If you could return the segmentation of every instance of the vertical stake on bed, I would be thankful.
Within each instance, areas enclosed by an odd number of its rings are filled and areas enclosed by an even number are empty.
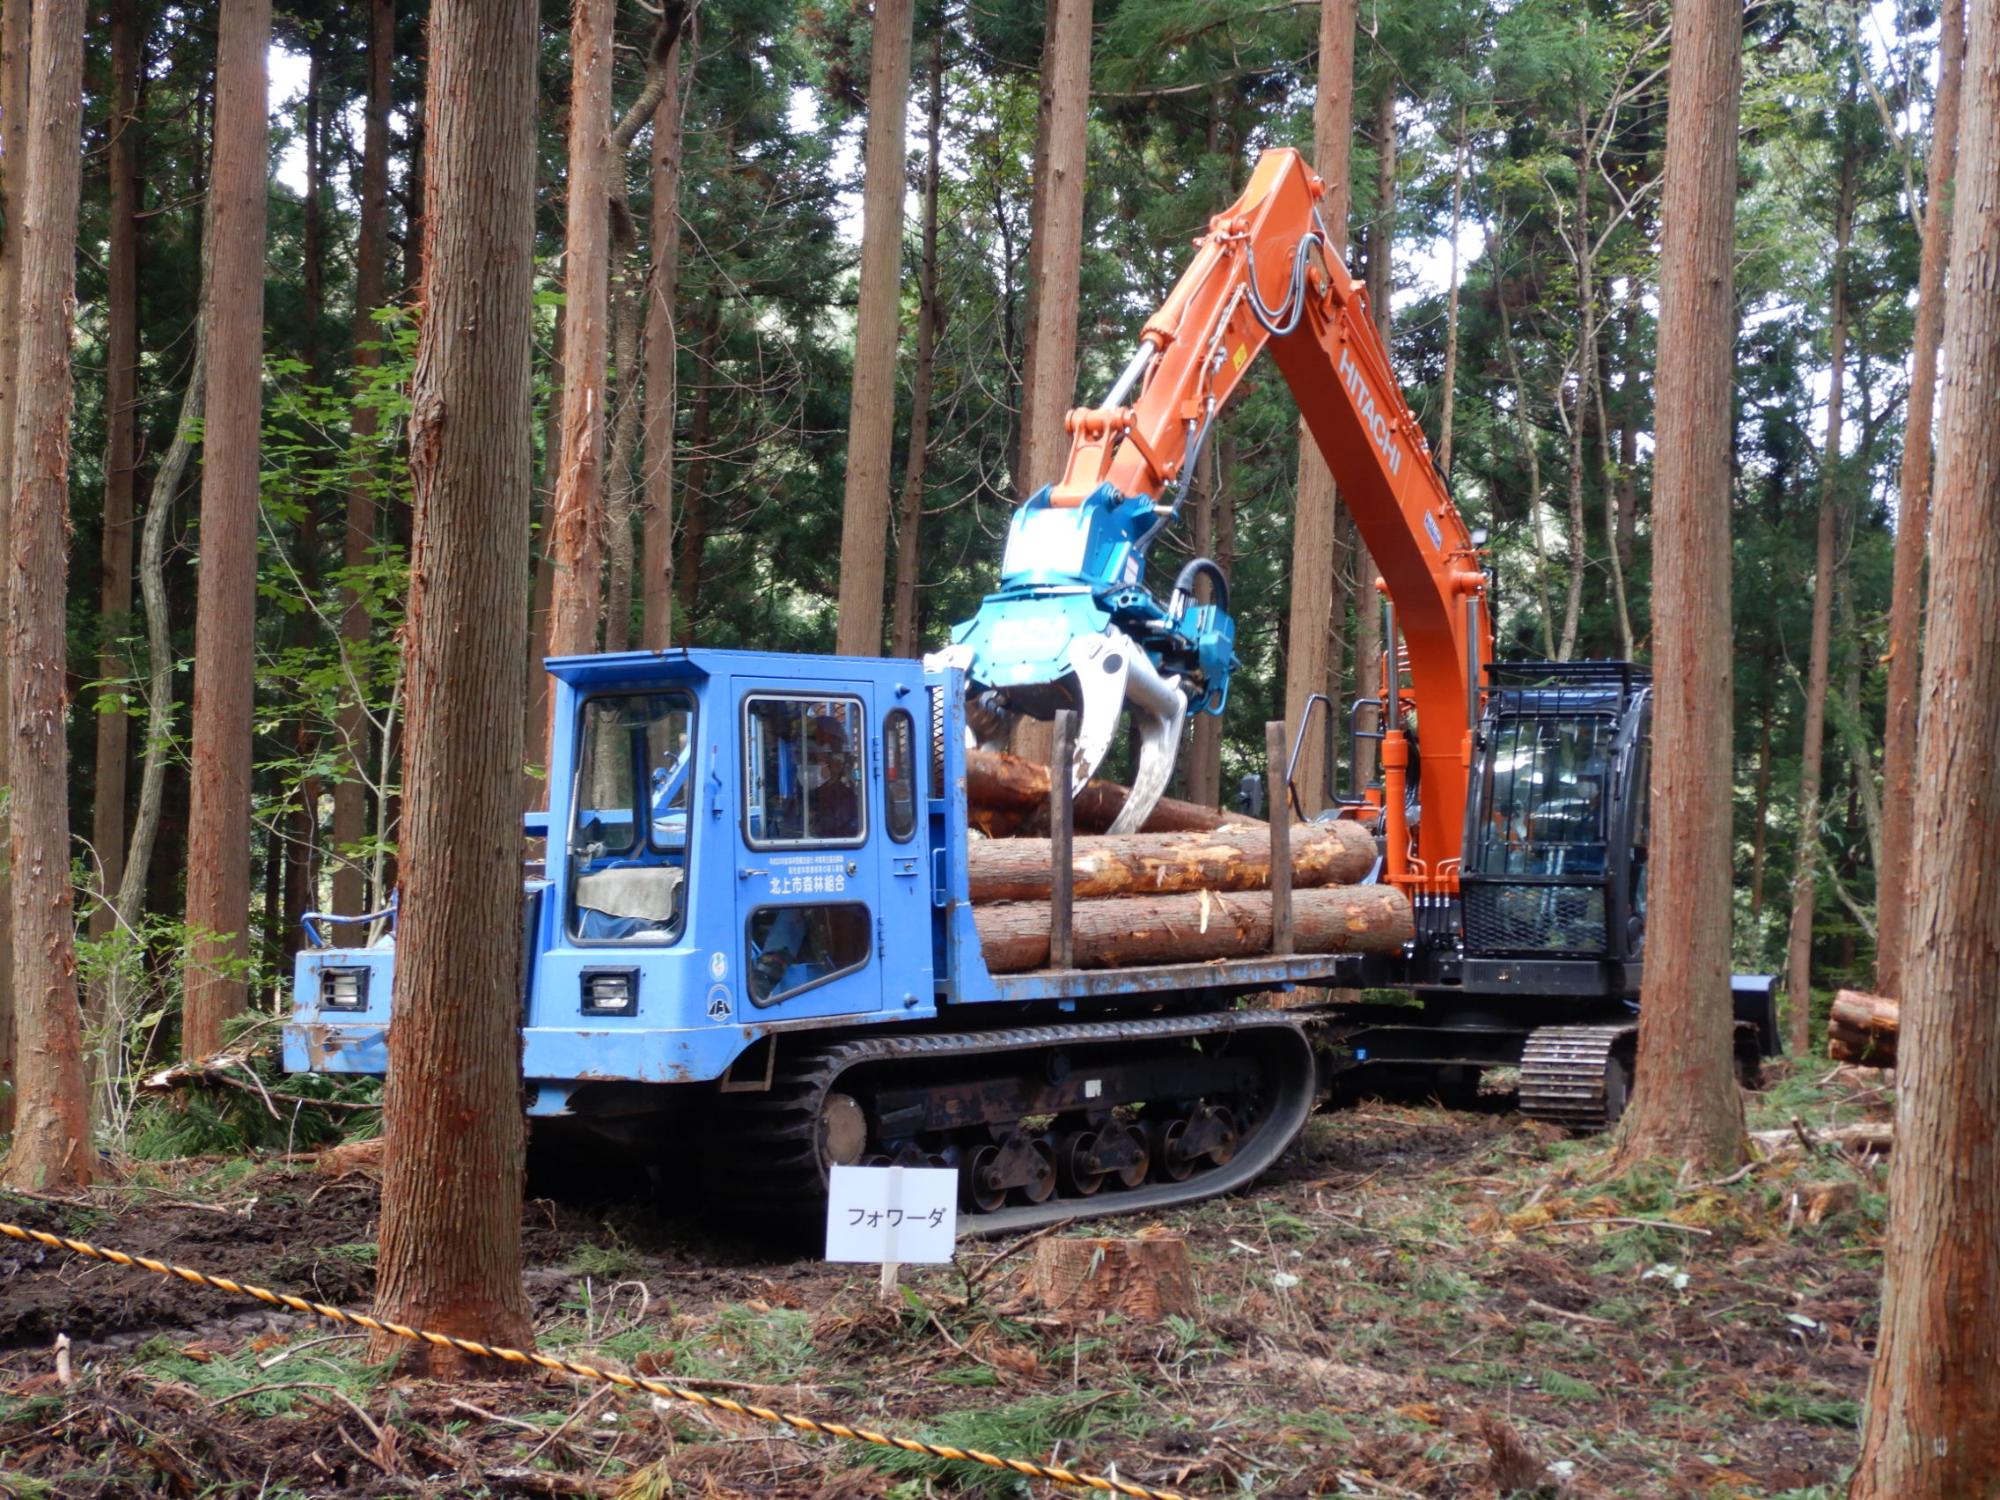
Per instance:
[[[1077,716],[1073,710],[1060,710],[1055,714],[1052,757],[1050,771],[1051,896],[1050,965],[1056,969],[1074,968],[1073,915],[1073,763]]]
[[[1289,835],[1292,812],[1286,773],[1288,734],[1283,720],[1266,723],[1268,802],[1270,821],[1270,888],[1272,933],[1271,952],[1276,956],[1290,956],[1294,951],[1292,889],[1292,864]]]

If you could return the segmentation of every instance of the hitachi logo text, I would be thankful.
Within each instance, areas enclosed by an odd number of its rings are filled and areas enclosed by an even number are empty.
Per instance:
[[[1378,409],[1362,373],[1352,359],[1349,350],[1343,347],[1340,354],[1338,369],[1341,378],[1355,404],[1362,421],[1392,475],[1399,472],[1402,453],[1391,424]]]

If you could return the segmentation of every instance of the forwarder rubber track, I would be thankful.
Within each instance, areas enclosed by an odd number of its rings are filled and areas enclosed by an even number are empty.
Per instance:
[[[1580,1134],[1603,1130],[1616,1123],[1625,1108],[1631,1084],[1631,1060],[1637,1032],[1636,1022],[1606,1025],[1570,1025],[1539,1028],[1530,1034],[1523,1050],[1519,1074],[1519,1108],[1524,1115],[1560,1124]]]
[[[841,1164],[944,1166],[960,1171],[960,1232],[976,1235],[1017,1232],[1057,1221],[1156,1210],[1229,1191],[1257,1179],[1298,1135],[1312,1110],[1315,1091],[1314,1056],[1301,1026],[1281,1013],[1231,1012],[956,1033],[859,1038],[822,1043],[782,1038],[769,1090],[720,1096],[708,1175],[711,1201],[734,1217],[808,1225],[823,1215],[829,1165]]]

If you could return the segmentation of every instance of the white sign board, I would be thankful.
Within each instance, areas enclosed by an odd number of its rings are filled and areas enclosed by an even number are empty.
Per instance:
[[[953,1259],[959,1174],[953,1169],[833,1166],[830,1173],[826,1261],[856,1263],[942,1263]]]

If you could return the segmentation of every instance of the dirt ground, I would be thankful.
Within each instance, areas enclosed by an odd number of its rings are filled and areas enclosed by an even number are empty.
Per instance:
[[[1822,1154],[1781,1158],[1719,1182],[1605,1178],[1605,1151],[1522,1120],[1499,1098],[1478,1114],[1371,1103],[1323,1117],[1257,1191],[1160,1218],[1190,1242],[1202,1297],[1198,1315],[1157,1324],[1056,1322],[1027,1298],[1020,1246],[967,1244],[956,1266],[906,1270],[900,1308],[877,1307],[873,1269],[820,1265],[633,1199],[606,1206],[530,1200],[523,1221],[540,1345],[802,1413],[1096,1469],[1196,1496],[1834,1496],[1851,1459],[1875,1324],[1885,1167]],[[365,1364],[359,1337],[164,1279],[0,1239],[0,1496],[585,1496],[645,1500],[680,1492],[826,1500],[1027,1493],[1023,1480],[825,1440],[549,1376],[444,1386]],[[331,1179],[298,1162],[198,1162],[146,1165],[75,1203],[0,1196],[0,1217],[354,1307],[372,1290],[376,1191],[366,1178]],[[1783,1081],[1751,1102],[1756,1124],[1819,1124],[1886,1113],[1886,1095],[1854,1072]],[[67,1334],[67,1384],[53,1348]]]

